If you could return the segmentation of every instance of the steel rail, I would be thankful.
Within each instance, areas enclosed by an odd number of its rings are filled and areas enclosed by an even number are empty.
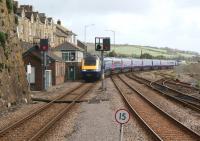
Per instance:
[[[194,97],[190,95],[188,95],[184,93],[169,87],[165,85],[165,81],[164,80],[161,86],[160,84],[156,82],[152,82],[151,85],[152,87],[156,88],[156,87],[161,90],[166,92],[175,97],[177,97],[177,98],[189,103],[189,104],[196,105],[196,107],[200,108],[200,99]]]
[[[164,80],[162,84],[167,87],[170,87],[166,85],[168,84],[166,83],[173,85],[177,85],[183,88],[191,90],[198,92],[199,92],[199,89],[198,88],[187,85],[183,85],[179,82],[175,83],[177,82],[170,82],[175,80],[167,79],[165,81]],[[172,87],[172,89],[173,89],[173,88]],[[177,91],[178,91],[178,90],[177,89]]]
[[[56,122],[62,118],[65,114],[71,110],[71,109],[76,103],[75,101],[79,100],[85,95],[94,87],[96,83],[92,85],[79,95],[74,98],[73,101],[74,102],[72,102],[60,112],[50,121],[42,128],[36,133],[35,134],[35,135],[31,137],[28,141],[33,141],[38,139],[48,131]]]
[[[125,96],[125,95],[122,91],[119,86],[115,81],[113,78],[113,77],[112,75],[111,79],[113,83],[117,89],[124,100],[128,108],[134,116],[135,114],[137,118],[142,125],[146,128],[148,132],[150,132],[155,141],[163,141],[156,132],[152,129],[151,128],[145,121],[138,113],[132,106],[128,101],[128,100]]]
[[[33,110],[35,111],[29,114],[23,118],[15,122],[10,125],[9,125],[6,127],[0,130],[0,136],[2,136],[8,131],[16,127],[26,121],[32,118],[36,115],[38,114],[47,108],[51,105],[55,103],[54,102],[60,99],[73,92],[79,88],[84,86],[86,84],[82,83],[84,84],[81,84],[72,89],[63,95],[56,97],[55,99],[41,107],[39,108],[40,109],[36,108]]]
[[[193,89],[197,91],[200,91],[200,89],[194,86],[191,86],[191,84],[185,82],[177,81],[179,82],[175,83],[177,82],[175,80],[171,78],[173,76],[168,75],[170,74],[159,73],[159,75],[165,78],[169,78],[169,80],[171,80],[176,82],[173,82],[168,81],[170,82],[168,83],[173,83],[174,85],[176,83],[177,85],[184,86],[182,87],[187,87]],[[171,76],[169,77],[165,77],[167,76],[165,75]]]
[[[183,105],[187,107],[200,113],[200,107],[197,105],[191,102],[189,102],[185,100],[182,97],[182,99],[171,95],[166,92],[166,90],[164,93],[164,90],[168,89],[165,87],[163,87],[160,89],[157,88],[153,86],[152,87],[153,83],[158,86],[162,86],[160,84],[156,83],[158,81],[152,82],[150,81],[140,77],[134,75],[128,76],[130,75],[126,75],[127,77],[136,81],[139,83],[143,83],[144,84],[150,88],[162,94],[164,95],[162,96],[164,96],[171,99],[172,100],[178,102]]]
[[[172,122],[178,126],[181,131],[183,129],[186,133],[190,133],[187,135],[190,135],[197,139],[200,139],[200,134],[192,130],[184,125],[173,117],[163,110],[157,106],[158,105],[153,104],[153,102],[147,98],[140,92],[132,86],[126,81],[120,77],[118,75],[118,77],[124,84],[134,91],[144,100],[149,104],[157,111],[161,114],[163,115]]]

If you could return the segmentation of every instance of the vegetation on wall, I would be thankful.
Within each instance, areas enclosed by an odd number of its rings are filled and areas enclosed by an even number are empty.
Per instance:
[[[0,46],[5,47],[6,39],[6,34],[4,32],[0,32]]]
[[[6,5],[9,13],[11,13],[13,9],[13,4],[12,0],[6,0]]]

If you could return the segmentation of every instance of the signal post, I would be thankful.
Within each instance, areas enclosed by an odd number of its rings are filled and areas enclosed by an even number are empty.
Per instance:
[[[105,72],[104,68],[105,70],[104,59],[104,51],[110,51],[110,38],[108,37],[95,37],[95,50],[97,51],[101,51],[101,72],[102,86],[102,90],[105,91],[105,87],[104,76],[105,78],[104,73],[105,73],[104,70]]]
[[[40,39],[40,50],[42,54],[42,68],[43,72],[42,70],[43,74],[43,90],[46,90],[46,86],[44,85],[46,85],[45,81],[46,83],[45,69],[46,71],[47,63],[47,54],[49,47],[49,43],[48,39]]]

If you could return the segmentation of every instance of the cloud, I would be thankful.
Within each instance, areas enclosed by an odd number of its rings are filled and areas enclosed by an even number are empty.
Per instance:
[[[32,4],[36,10],[47,13],[48,16],[52,16],[56,19],[61,19],[63,24],[78,34],[78,37],[83,40],[84,38],[84,25],[91,24],[95,24],[95,26],[89,27],[87,29],[87,41],[94,41],[94,36],[109,36],[113,37],[112,32],[105,32],[106,29],[111,29],[116,31],[116,43],[123,43],[160,46],[166,46],[179,49],[199,51],[200,53],[200,48],[197,48],[197,45],[200,44],[200,40],[197,39],[200,37],[200,20],[199,16],[200,10],[200,0],[131,0],[103,0],[99,1],[95,0],[56,0],[19,0],[21,4]]]

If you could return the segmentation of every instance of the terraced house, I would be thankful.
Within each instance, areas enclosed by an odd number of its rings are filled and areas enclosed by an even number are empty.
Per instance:
[[[54,67],[49,67],[50,75],[45,77],[48,77],[50,82],[48,82],[50,86],[59,84],[64,82],[68,80],[75,80],[80,78],[80,69],[81,61],[83,57],[84,49],[84,44],[80,41],[77,42],[77,35],[70,30],[62,26],[60,19],[55,23],[52,17],[48,17],[45,13],[41,13],[37,11],[34,11],[33,6],[29,5],[20,5],[19,7],[17,2],[15,2],[16,7],[17,7],[16,11],[16,15],[18,19],[18,28],[17,26],[18,38],[20,39],[22,47],[24,51],[24,59],[25,65],[31,64],[32,66],[31,81],[31,85],[33,90],[41,90],[41,84],[43,80],[43,76],[36,77],[36,72],[42,74],[42,58],[41,53],[39,50],[39,45],[40,39],[48,38],[50,47],[48,53],[52,55],[46,58],[51,58],[49,62],[56,62],[55,65],[50,64],[48,65]],[[64,61],[65,67],[62,66]],[[81,45],[80,48],[77,44]],[[54,61],[51,60],[54,59]]]

